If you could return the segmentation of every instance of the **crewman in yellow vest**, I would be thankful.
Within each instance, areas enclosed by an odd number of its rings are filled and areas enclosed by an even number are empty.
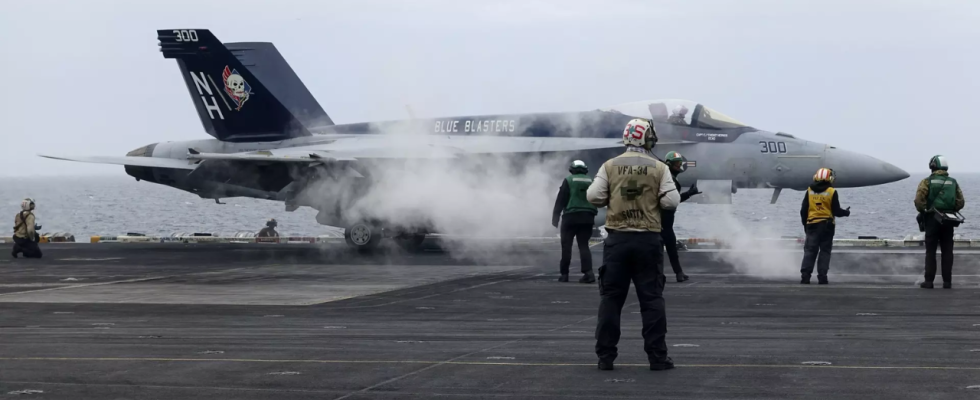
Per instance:
[[[835,232],[835,217],[846,217],[850,215],[849,206],[846,210],[841,208],[837,191],[832,186],[835,178],[833,170],[826,168],[820,168],[813,177],[814,182],[807,190],[803,200],[801,211],[801,218],[806,234],[801,272],[801,284],[809,284],[815,262],[817,266],[819,284],[829,284],[827,274],[829,270],[833,240]]]

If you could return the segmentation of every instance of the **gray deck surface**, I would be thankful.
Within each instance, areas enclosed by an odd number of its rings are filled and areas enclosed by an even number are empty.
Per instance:
[[[758,262],[770,276],[759,277],[752,256],[700,251],[682,252],[682,261],[693,280],[678,285],[670,274],[666,293],[670,351],[678,369],[662,372],[649,371],[644,363],[638,309],[632,292],[623,313],[624,329],[616,371],[596,370],[593,333],[599,297],[595,285],[557,282],[557,249],[485,251],[466,258],[442,252],[359,255],[338,246],[293,245],[49,244],[43,260],[0,259],[0,398],[73,399],[593,399],[980,399],[980,254],[958,249],[953,290],[917,289],[921,252],[835,249],[830,286],[799,286],[797,252],[771,256],[787,265],[772,271],[771,260]],[[602,245],[593,248],[598,267]],[[822,366],[807,366],[806,362],[830,362]]]

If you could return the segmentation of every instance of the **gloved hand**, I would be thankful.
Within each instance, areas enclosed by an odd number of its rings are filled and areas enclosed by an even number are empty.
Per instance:
[[[553,227],[558,228],[559,226],[559,225],[558,221],[554,221],[554,219],[552,223]]]
[[[691,196],[703,193],[699,191],[697,187],[697,184],[695,183],[688,189],[687,193],[690,197]]]
[[[42,228],[42,226],[37,224],[35,224],[35,226],[34,230],[37,231],[41,230]]]

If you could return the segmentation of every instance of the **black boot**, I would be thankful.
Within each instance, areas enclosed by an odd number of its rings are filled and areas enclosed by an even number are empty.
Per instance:
[[[824,285],[829,283],[828,280],[829,279],[825,276],[818,276],[818,284]]]
[[[595,282],[596,280],[594,275],[592,271],[585,273],[581,279],[580,277],[579,283],[585,283],[590,284]]]
[[[562,274],[558,280],[560,282],[568,282],[568,275],[566,274]]]
[[[800,284],[810,284],[810,277],[808,276],[802,276],[801,279]]]
[[[951,282],[944,282],[943,285],[943,289],[951,289]]]
[[[680,283],[689,280],[689,278],[686,274],[682,273],[678,273],[677,275],[676,273],[676,279],[678,283]]]
[[[598,369],[606,371],[610,370],[614,370],[614,366],[613,362],[609,361],[601,361],[601,359],[598,363]]]
[[[650,362],[650,370],[659,371],[673,369],[674,365],[671,358],[667,357],[665,360],[658,362]]]
[[[929,289],[933,289],[934,287],[933,282],[924,282],[920,284],[920,288]]]

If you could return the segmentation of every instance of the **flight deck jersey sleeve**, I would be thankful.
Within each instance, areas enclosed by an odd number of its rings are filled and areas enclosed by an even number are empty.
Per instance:
[[[664,168],[661,177],[661,184],[659,192],[660,196],[660,205],[662,209],[674,210],[678,207],[682,200],[679,190],[679,184],[675,183],[673,176],[669,171],[669,168]]]
[[[596,207],[606,207],[608,204],[608,182],[606,172],[605,173],[606,164],[603,164],[599,169],[591,184],[587,190],[587,200]]]
[[[570,189],[568,184],[567,180],[563,180],[558,192],[555,203],[553,208],[552,219],[552,225],[557,226],[560,220],[560,217],[564,209],[568,202],[570,195]]]
[[[809,188],[804,192],[804,196],[800,212],[801,220],[802,225],[807,225],[807,220],[809,213],[809,198],[808,194],[809,192]]]
[[[956,192],[956,198],[955,202],[956,210],[957,212],[961,210],[965,207],[965,199],[962,192],[961,188],[957,183]]]
[[[677,179],[676,175],[671,174],[671,178],[674,180],[676,189],[680,196],[680,203],[687,201],[693,194],[690,189],[686,192],[681,192],[682,186],[680,182]]]
[[[918,185],[914,202],[915,207],[918,212],[925,212],[927,204],[929,191],[929,178],[924,178]]]

